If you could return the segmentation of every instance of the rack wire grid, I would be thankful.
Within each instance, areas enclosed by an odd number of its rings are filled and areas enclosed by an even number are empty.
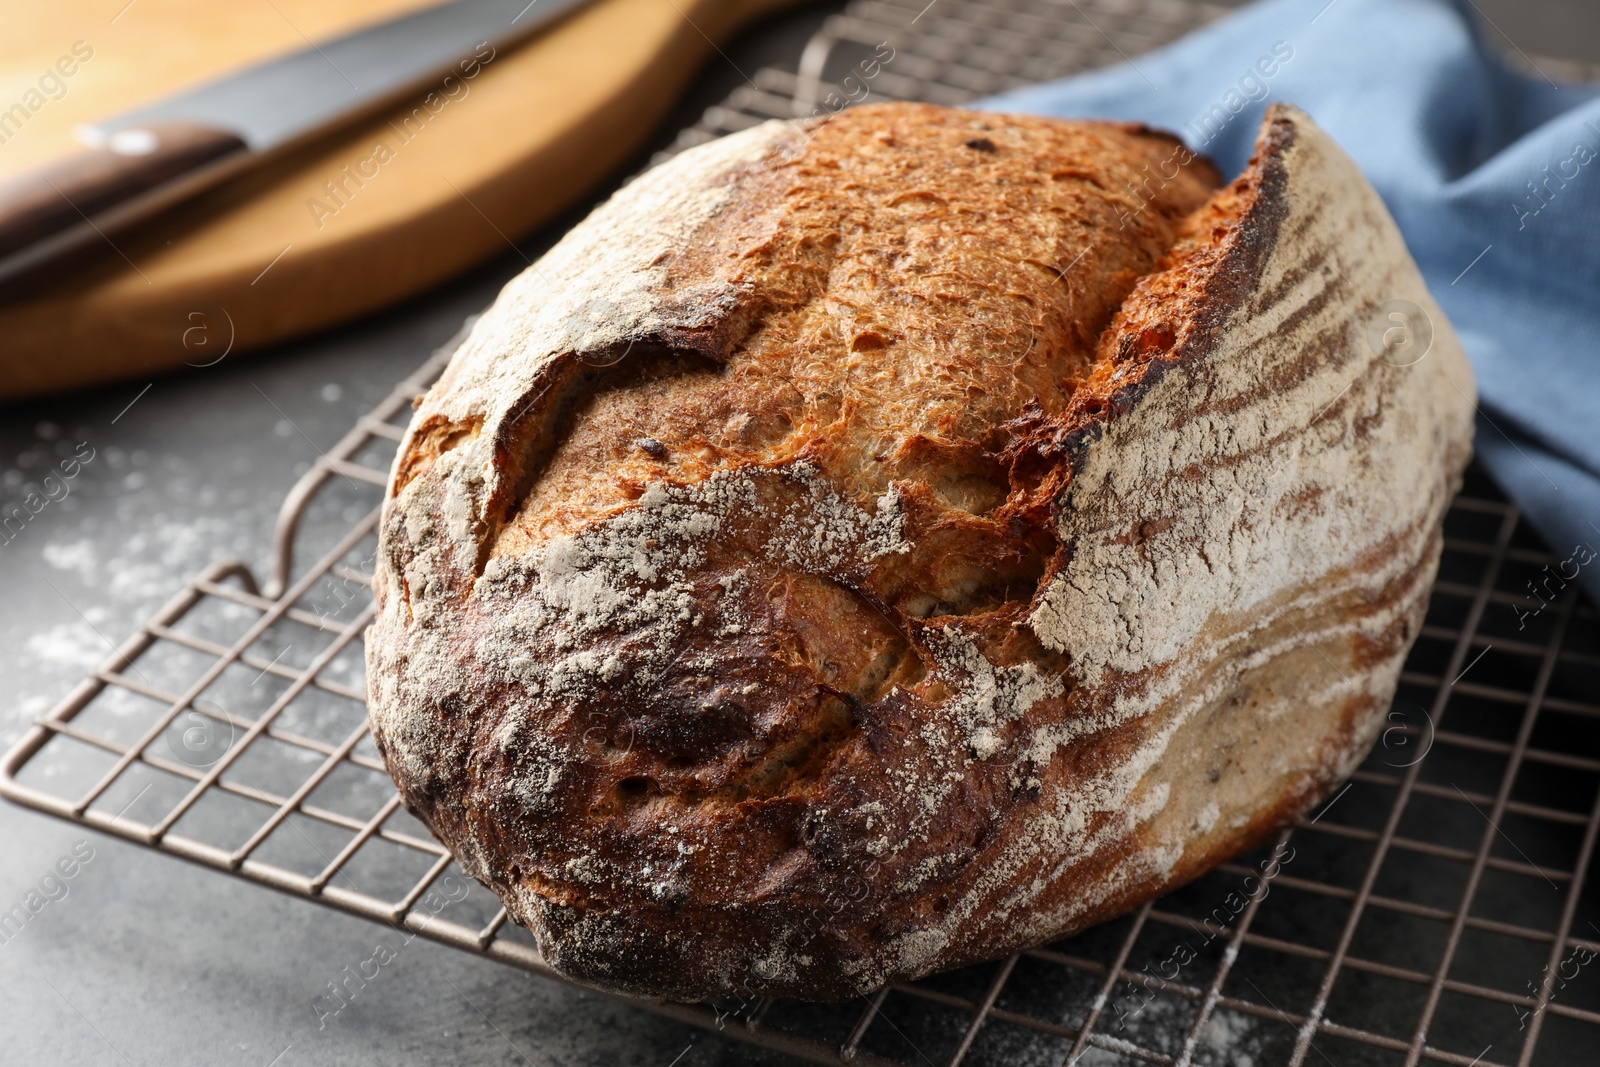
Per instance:
[[[1381,743],[1343,791],[1271,844],[1121,918],[1064,941],[832,1006],[771,999],[685,1004],[637,1001],[640,1007],[810,1062],[873,1064],[1409,1065],[1423,1062],[1485,1067],[1594,1063],[1600,1055],[1600,903],[1589,879],[1600,813],[1600,617],[1570,579],[1576,554],[1550,553],[1476,466],[1448,515],[1442,568]],[[413,399],[443,370],[447,344],[321,458],[287,496],[279,517],[274,578],[261,588],[243,562],[223,559],[192,581],[26,734],[0,765],[0,793],[23,806],[558,980],[529,936],[484,894],[456,894],[465,877],[445,849],[401,805],[366,728],[361,640],[373,612],[369,588],[379,501]],[[807,115],[857,101],[865,68],[852,66],[887,42],[895,54],[870,80],[870,96],[952,102],[1114,61],[1177,36],[1223,10],[1174,0],[1004,0],[982,5],[961,0],[856,0],[814,35],[793,71],[767,68],[679,137],[675,150],[770,117]]]

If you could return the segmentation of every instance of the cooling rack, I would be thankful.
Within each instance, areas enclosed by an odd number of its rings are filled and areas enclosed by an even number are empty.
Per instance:
[[[1477,467],[1448,515],[1442,568],[1380,744],[1345,789],[1270,844],[1129,915],[1062,942],[833,1006],[775,1000],[632,1004],[809,1062],[842,1064],[1093,1065],[1457,1064],[1466,1067],[1595,1063],[1600,1037],[1600,901],[1589,878],[1600,821],[1600,616],[1569,580],[1588,546],[1551,553]],[[443,347],[315,463],[283,502],[270,578],[261,585],[243,562],[223,559],[194,579],[23,737],[0,765],[0,795],[30,807],[232,875],[556,979],[529,936],[484,894],[456,892],[469,881],[425,828],[402,808],[366,728],[362,655],[381,490],[415,398],[440,372],[454,344]],[[935,0],[855,0],[813,37],[793,69],[766,68],[681,136],[668,153],[768,118],[825,113],[871,97],[952,103],[1121,59],[1180,35],[1223,10],[1180,0]]]

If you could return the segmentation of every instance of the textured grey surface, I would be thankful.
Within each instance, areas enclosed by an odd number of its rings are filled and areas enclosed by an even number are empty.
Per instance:
[[[311,1001],[393,934],[362,920],[339,915],[6,805],[0,805],[0,912],[22,902],[60,858],[88,839],[95,855],[0,953],[0,1062],[26,1064],[392,1064],[396,1063],[712,1065],[789,1061],[420,940],[409,942],[343,1012],[320,1029]],[[95,456],[0,552],[0,744],[8,744],[189,576],[220,555],[235,554],[264,570],[277,503],[300,472],[523,264],[510,254],[405,308],[271,353],[227,359],[215,366],[142,382],[0,409],[0,505],[9,505],[82,442]],[[1478,0],[1494,24],[1527,52],[1600,61],[1600,9],[1588,2]],[[658,138],[658,146],[760,66],[796,52],[822,14],[809,10],[768,25],[726,48]]]
[[[1486,24],[1485,33],[1492,42],[1509,50],[1520,50],[1531,56],[1548,56],[1588,63],[1600,62],[1600,5],[1590,0],[1462,0],[1475,8]]]

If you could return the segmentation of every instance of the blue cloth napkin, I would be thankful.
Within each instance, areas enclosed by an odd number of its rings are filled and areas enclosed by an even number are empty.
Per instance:
[[[1249,6],[1171,45],[1117,67],[1013,92],[977,105],[995,110],[1139,120],[1176,132],[1232,176],[1246,165],[1266,103],[1282,99],[1304,108],[1359,164],[1393,213],[1431,290],[1454,325],[1476,371],[1480,395],[1476,454],[1566,564],[1560,569],[1600,601],[1600,91],[1513,72],[1483,43],[1468,0],[1270,0]]]

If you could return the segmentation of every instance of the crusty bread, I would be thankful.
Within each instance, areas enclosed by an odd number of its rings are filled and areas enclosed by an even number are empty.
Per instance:
[[[859,108],[814,125],[769,124],[684,153],[625,188],[501,293],[421,405],[397,459],[382,528],[368,671],[373,732],[405,801],[534,934],[553,967],[606,989],[687,999],[729,993],[836,998],[1059,938],[1191,879],[1303,811],[1356,767],[1377,733],[1438,563],[1441,517],[1469,454],[1474,384],[1457,344],[1372,188],[1326,135],[1293,107],[1271,109],[1249,169],[1229,186],[1170,136],[1132,125],[1007,116],[899,104]],[[1432,344],[1419,361],[1367,341],[1397,300]]]

